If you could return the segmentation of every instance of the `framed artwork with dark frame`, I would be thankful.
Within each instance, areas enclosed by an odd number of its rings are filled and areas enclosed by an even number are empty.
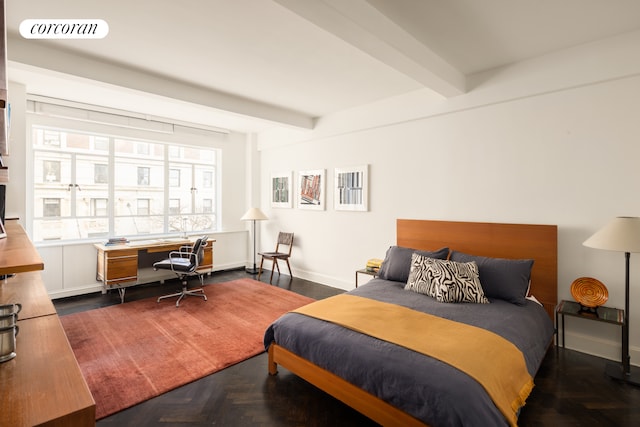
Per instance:
[[[271,207],[280,208],[292,208],[292,172],[279,173],[271,173]]]
[[[325,210],[325,172],[324,168],[319,170],[314,170],[300,171],[298,174],[298,208],[302,209],[321,210]]]
[[[359,166],[335,168],[334,185],[334,209],[345,211],[368,211],[368,165],[361,165]]]

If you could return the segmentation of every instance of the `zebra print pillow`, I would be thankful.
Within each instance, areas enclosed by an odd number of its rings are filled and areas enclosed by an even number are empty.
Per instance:
[[[410,273],[405,289],[424,294],[432,297],[441,302],[451,303],[458,302],[481,303],[489,303],[483,292],[479,279],[478,267],[475,262],[463,263],[430,258],[417,254],[413,254]]]

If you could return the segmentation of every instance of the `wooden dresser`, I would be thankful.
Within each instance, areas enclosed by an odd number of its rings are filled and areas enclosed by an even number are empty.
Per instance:
[[[0,364],[0,426],[95,426],[95,403],[82,374],[53,305],[45,289],[39,270],[45,269],[43,263],[37,251],[20,225],[14,219],[5,222],[7,237],[0,240],[0,275],[16,274],[0,282],[0,304],[21,303],[22,307],[18,320],[19,330],[16,347],[17,357]]]

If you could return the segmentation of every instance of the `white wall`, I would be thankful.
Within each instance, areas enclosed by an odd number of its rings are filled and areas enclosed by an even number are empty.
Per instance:
[[[269,133],[261,135],[262,208],[271,219],[261,224],[263,249],[270,248],[279,229],[297,233],[292,262],[295,275],[346,289],[354,287],[354,270],[362,267],[368,258],[383,257],[388,246],[395,243],[395,218],[409,218],[551,224],[558,224],[558,299],[571,299],[569,286],[576,277],[591,276],[602,280],[609,289],[609,306],[624,308],[624,254],[585,248],[581,243],[613,217],[621,215],[640,216],[640,169],[637,164],[640,158],[640,61],[637,54],[640,43],[640,32],[540,58],[475,77],[475,88],[469,94],[436,103],[415,93],[369,106],[323,119],[312,133]],[[269,179],[272,172],[327,169],[327,210],[271,209],[269,202]],[[346,212],[333,210],[333,167],[370,164],[370,212]],[[620,360],[620,328],[577,319],[567,319],[567,347]],[[632,364],[640,364],[640,303],[640,262],[640,255],[632,256],[631,329]]]

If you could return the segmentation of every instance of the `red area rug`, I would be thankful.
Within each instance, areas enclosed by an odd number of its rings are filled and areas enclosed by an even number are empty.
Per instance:
[[[284,313],[313,301],[313,299],[250,279],[241,279],[228,282],[212,284],[204,286],[208,301],[195,297],[185,297],[177,309],[174,298],[158,302],[152,298],[69,315],[60,318],[84,376],[96,402],[96,419],[102,418],[264,352],[263,335],[268,325]],[[167,294],[174,290],[167,285]]]

